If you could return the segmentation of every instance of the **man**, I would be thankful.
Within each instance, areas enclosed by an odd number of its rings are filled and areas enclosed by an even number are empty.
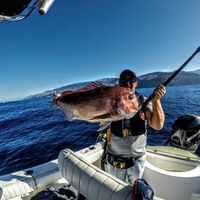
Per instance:
[[[105,170],[109,173],[117,177],[122,180],[127,182],[132,185],[136,179],[141,178],[144,170],[145,164],[145,148],[147,140],[147,123],[154,129],[159,130],[163,127],[165,118],[160,99],[164,95],[166,91],[164,86],[160,85],[154,92],[155,96],[152,100],[146,107],[143,111],[139,111],[133,118],[116,121],[111,123],[110,128],[107,132],[108,148]],[[131,88],[138,98],[141,103],[146,99],[144,97],[135,91],[138,84],[138,79],[135,73],[129,70],[125,70],[121,72],[119,80],[119,85],[123,87],[127,87]]]

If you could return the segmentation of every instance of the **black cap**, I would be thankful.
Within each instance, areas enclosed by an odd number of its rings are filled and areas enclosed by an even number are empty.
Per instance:
[[[122,71],[119,78],[119,83],[120,85],[124,85],[124,79],[125,81],[127,77],[131,79],[136,79],[137,78],[136,73],[130,70],[126,69],[127,70]]]

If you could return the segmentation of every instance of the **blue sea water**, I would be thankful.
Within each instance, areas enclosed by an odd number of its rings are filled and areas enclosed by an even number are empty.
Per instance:
[[[73,150],[78,150],[82,148],[93,144],[96,140],[99,134],[97,124],[91,124],[81,121],[75,121],[71,122],[67,121],[63,113],[51,105],[51,103],[53,96],[49,97],[35,98],[4,103],[0,103],[0,175],[9,173],[41,164],[56,158],[61,150],[65,148],[69,148]],[[168,87],[166,95],[162,98],[162,103],[166,116],[165,127],[160,131],[155,131],[149,128],[148,135],[148,145],[164,145],[169,136],[172,125],[178,117],[184,114],[193,114],[200,115],[200,85],[196,85],[192,86]],[[137,90],[143,95],[148,96],[152,93],[153,88],[146,88]],[[197,153],[200,154],[200,150],[198,149]]]

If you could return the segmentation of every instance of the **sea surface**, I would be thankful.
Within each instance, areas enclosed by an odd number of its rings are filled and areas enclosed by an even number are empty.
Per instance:
[[[99,134],[98,131],[98,124],[92,124],[81,121],[75,121],[71,122],[67,121],[63,113],[59,110],[51,105],[51,102],[54,96],[47,96],[49,97],[35,98],[3,103],[0,103],[0,175],[2,175],[27,168],[41,164],[56,158],[61,150],[65,148],[69,148],[75,151],[93,144],[96,140]],[[200,115],[200,85],[195,85],[191,86],[167,87],[167,94],[162,98],[162,103],[166,116],[165,127],[160,131],[155,131],[149,128],[148,135],[148,145],[164,145],[169,137],[172,125],[178,117],[184,114],[193,114]],[[154,88],[147,88],[143,89],[138,89],[138,92],[148,97],[152,92]],[[200,156],[200,147],[197,152]]]

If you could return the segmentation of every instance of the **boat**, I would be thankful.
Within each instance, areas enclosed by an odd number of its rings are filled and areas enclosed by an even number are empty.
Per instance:
[[[88,200],[132,200],[132,186],[107,173],[102,169],[101,162],[104,150],[105,141],[101,141],[93,145],[75,152],[69,149],[65,149],[61,151],[57,159],[38,166],[1,176],[0,177],[0,200],[28,200],[33,198],[43,191],[52,186],[54,188],[61,188],[65,186],[70,190],[75,191],[78,197],[79,194]],[[145,170],[142,178],[148,182],[153,189],[155,195],[153,200],[200,200],[200,157],[187,150],[172,146],[147,146],[147,160]],[[177,136],[181,141],[181,147],[184,147],[185,132],[184,132],[184,137],[178,137],[180,133],[178,129],[173,136],[174,142],[176,143]],[[186,138],[187,142],[193,140],[196,136],[200,135],[199,129],[197,133],[189,138]]]
[[[75,152],[69,149],[65,149],[61,151],[57,159],[38,166],[6,175],[0,177],[0,194],[1,200],[6,200],[10,199],[15,200],[30,199],[46,188],[52,186],[57,188],[66,185],[70,186],[87,199],[90,200],[109,200],[113,199],[118,200],[131,200],[132,186],[105,172],[101,168],[101,159],[103,152],[104,142],[102,141],[93,145]],[[200,199],[200,157],[188,151],[174,147],[164,146],[147,146],[147,161],[143,177],[150,185],[153,189],[155,194],[154,197],[155,200],[196,200]]]
[[[27,169],[1,176],[0,177],[0,196],[1,200],[26,200],[31,199],[44,190],[49,187],[60,188],[67,186],[71,190],[76,192],[76,195],[80,195],[89,200],[132,200],[132,186],[105,172],[101,167],[101,160],[104,150],[104,140],[93,145],[75,152],[69,149],[65,149],[60,152],[58,159]],[[200,157],[186,150],[172,146],[149,146],[147,149],[147,160],[144,172],[143,177],[153,189],[155,194],[154,199],[157,200],[200,200]],[[33,10],[37,8],[39,13],[44,16],[55,0],[35,0],[30,8],[29,5],[32,0],[23,0],[20,2],[17,0],[9,0],[0,3],[0,21],[19,21],[29,17]],[[187,61],[164,83],[165,86],[176,76],[197,53],[200,52],[200,46]],[[154,97],[151,95],[148,102]],[[15,4],[13,7],[11,3]]]

